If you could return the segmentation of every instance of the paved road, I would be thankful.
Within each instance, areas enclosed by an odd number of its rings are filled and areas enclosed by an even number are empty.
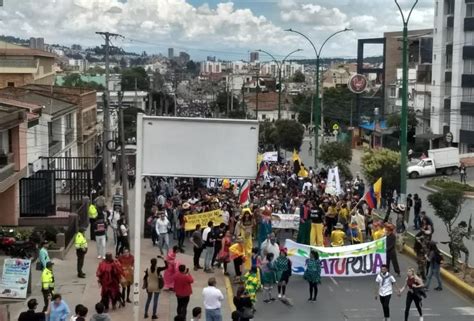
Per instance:
[[[257,312],[254,321],[267,320],[277,321],[300,320],[349,321],[367,321],[384,320],[380,303],[374,299],[374,292],[375,286],[374,277],[348,278],[323,278],[322,283],[319,289],[318,302],[308,303],[307,299],[309,295],[307,283],[299,276],[292,276],[287,292],[289,298],[293,298],[294,306],[290,308],[277,301],[267,304],[263,303],[260,294],[256,306]],[[424,300],[423,312],[426,320],[450,320],[465,321],[474,319],[474,303],[454,293],[445,284],[443,292],[428,291],[428,298]],[[406,293],[400,298],[396,296],[392,298],[391,305],[392,320],[403,320]],[[402,256],[401,261],[402,271],[406,271],[408,266],[413,266],[415,263]],[[418,315],[413,304],[410,314],[410,320],[418,320]],[[399,278],[400,286],[405,279]]]

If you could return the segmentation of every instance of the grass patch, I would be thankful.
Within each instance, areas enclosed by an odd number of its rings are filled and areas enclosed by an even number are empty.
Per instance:
[[[460,190],[464,192],[474,192],[474,187],[470,185],[454,181],[448,178],[433,178],[429,180],[426,184],[428,186],[433,188],[442,189],[456,189]]]

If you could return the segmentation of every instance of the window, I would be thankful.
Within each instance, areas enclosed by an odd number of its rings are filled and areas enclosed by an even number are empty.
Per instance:
[[[470,115],[464,115],[462,116],[461,129],[464,130],[474,131],[474,116]]]
[[[474,17],[474,3],[467,3],[466,6],[466,17]]]
[[[295,114],[292,114],[291,117],[292,120],[295,120],[296,116]]]
[[[474,88],[463,88],[462,101],[467,102],[474,102]]]
[[[3,130],[5,131],[0,131],[0,154],[7,154],[10,152],[9,135],[9,131],[7,130]]]
[[[466,74],[474,74],[474,60],[467,59],[465,60],[464,61],[464,68],[463,73]]]
[[[439,15],[438,14],[438,1],[436,1],[435,4],[435,16]]]
[[[445,0],[445,14],[448,15],[452,15],[454,14],[455,0]]]
[[[451,53],[447,53],[446,56],[446,69],[452,69],[452,55]]]
[[[72,116],[73,116],[72,114],[68,114],[67,116],[66,114],[66,129],[72,129],[73,127],[73,120]]]
[[[262,114],[261,117],[262,119],[266,119],[266,114]]]
[[[48,133],[49,143],[51,144],[53,141],[53,126],[52,122],[49,122],[48,125]]]
[[[473,45],[474,45],[474,31],[465,31],[464,34],[464,41],[466,46]]]
[[[9,87],[15,87],[15,83],[13,82],[8,82],[7,85]]]
[[[451,96],[451,82],[446,82],[445,85],[445,97],[447,96]]]
[[[396,88],[394,87],[390,87],[389,96],[389,97],[396,98]]]

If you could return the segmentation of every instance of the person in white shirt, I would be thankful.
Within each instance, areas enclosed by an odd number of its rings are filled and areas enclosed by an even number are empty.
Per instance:
[[[381,272],[377,276],[375,281],[378,285],[376,289],[375,301],[379,298],[382,305],[383,310],[384,314],[384,321],[390,321],[390,311],[389,307],[391,296],[393,292],[393,286],[394,284],[398,291],[400,290],[396,284],[396,280],[393,275],[391,275],[388,271],[387,265],[383,264],[381,267]]]
[[[113,231],[113,234],[114,244],[117,245],[118,227],[118,222],[121,216],[120,209],[120,207],[116,205],[114,210],[110,212],[110,214],[108,218],[109,223]]]
[[[222,316],[221,309],[222,301],[225,299],[222,293],[216,286],[216,279],[212,276],[208,281],[208,286],[203,289],[202,293],[204,300],[204,304],[206,315],[206,321],[222,321]]]
[[[262,257],[267,257],[265,256],[269,253],[273,253],[273,257],[272,262],[274,262],[277,257],[278,257],[280,252],[280,248],[276,240],[275,234],[273,232],[268,235],[268,236],[266,240],[261,244],[261,252]]]
[[[226,226],[230,225],[229,224],[230,213],[229,213],[227,204],[224,204],[222,208],[222,215],[223,221]]]
[[[213,270],[211,264],[214,251],[215,238],[213,234],[213,222],[209,221],[207,227],[203,230],[202,239],[203,241],[205,254],[204,259],[204,272],[210,273],[214,271]]]
[[[164,250],[166,250],[166,255],[169,249],[169,237],[168,232],[171,227],[169,220],[166,217],[164,212],[160,212],[160,217],[156,220],[155,227],[156,233],[158,237],[158,245],[162,256],[163,254],[164,256]]]

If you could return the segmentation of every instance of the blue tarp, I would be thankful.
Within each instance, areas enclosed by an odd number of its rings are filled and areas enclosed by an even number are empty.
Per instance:
[[[373,120],[372,122],[368,122],[359,124],[359,127],[365,129],[373,131],[375,127],[375,123]],[[386,123],[385,120],[381,120],[379,126],[380,124],[380,129],[387,129]]]

